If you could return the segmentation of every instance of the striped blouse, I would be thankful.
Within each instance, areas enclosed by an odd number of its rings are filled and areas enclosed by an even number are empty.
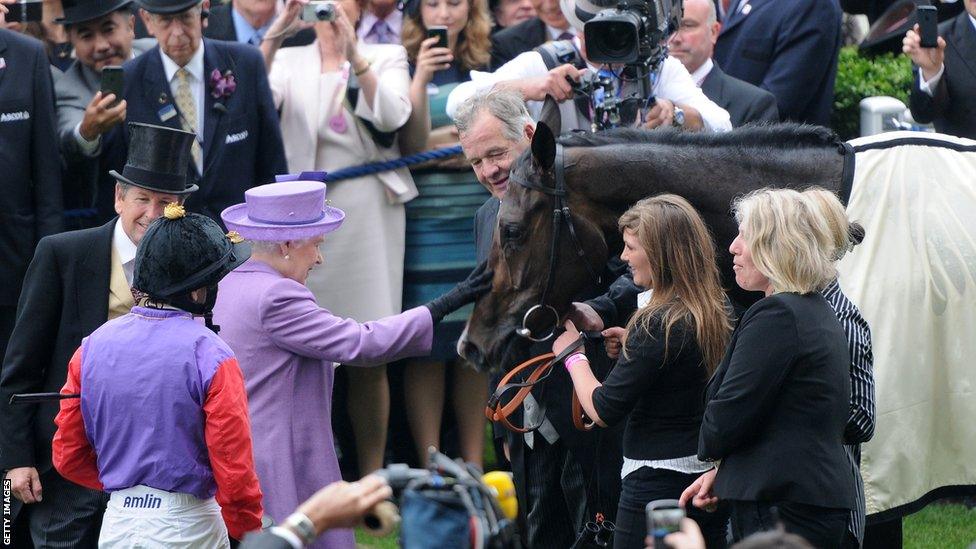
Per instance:
[[[836,279],[821,292],[839,319],[847,336],[851,360],[850,376],[851,380],[851,398],[850,413],[844,436],[846,452],[849,458],[855,485],[855,506],[851,513],[848,528],[859,544],[863,543],[865,519],[865,499],[862,479],[860,473],[860,444],[869,441],[874,434],[876,413],[874,380],[872,371],[873,359],[870,328],[855,305],[846,298]]]

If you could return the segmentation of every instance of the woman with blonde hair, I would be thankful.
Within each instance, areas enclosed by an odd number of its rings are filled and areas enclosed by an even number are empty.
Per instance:
[[[767,295],[746,310],[731,338],[727,352],[708,384],[698,449],[699,459],[721,463],[687,488],[680,499],[706,509],[722,500],[729,502],[733,537],[737,541],[755,532],[771,529],[781,522],[789,532],[799,534],[817,547],[841,547],[855,494],[843,445],[850,404],[849,354],[844,330],[821,292],[836,277],[835,260],[840,247],[836,229],[810,197],[789,189],[760,189],[737,200],[733,205],[740,232],[730,246],[737,284],[745,290],[762,291]]]
[[[622,258],[630,264],[635,284],[648,290],[638,296],[639,307],[628,323],[621,357],[602,385],[595,377],[583,352],[572,354],[564,361],[584,411],[601,427],[626,421],[623,452],[622,487],[616,519],[615,548],[642,547],[646,532],[644,510],[646,503],[660,499],[676,499],[690,482],[712,467],[696,457],[706,382],[721,360],[731,329],[728,304],[720,284],[713,241],[698,212],[683,198],[673,195],[663,195],[641,200],[621,216],[618,224],[624,239]],[[709,547],[724,547],[726,514],[689,509],[688,515],[700,524]],[[573,323],[567,321],[566,330],[553,345],[553,352],[560,353],[580,336]],[[621,329],[610,328],[603,333],[618,336]]]
[[[485,69],[489,56],[491,23],[484,0],[411,0],[405,4],[402,38],[411,66],[410,97],[413,111],[406,127],[400,134],[402,153],[458,145],[458,132],[446,112],[447,97],[457,84],[469,80],[469,71]],[[424,164],[411,172],[420,195],[406,205],[406,246],[404,270],[403,307],[408,308],[420,304],[462,279],[475,263],[474,224],[475,213],[489,196],[461,153],[439,162]],[[440,433],[445,400],[452,401],[461,457],[466,461],[481,464],[484,445],[485,417],[483,411],[488,392],[488,376],[459,361],[455,347],[471,308],[465,308],[448,318],[435,331],[431,357],[411,360],[405,364],[404,385],[407,416],[419,458],[424,462],[429,446],[441,447]],[[428,37],[428,29],[437,26],[446,27],[447,47],[437,47],[437,38]],[[452,397],[447,400],[448,385]]]

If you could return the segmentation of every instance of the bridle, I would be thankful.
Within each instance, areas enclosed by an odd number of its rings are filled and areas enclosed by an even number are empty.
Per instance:
[[[510,176],[511,180],[526,188],[544,193],[554,198],[553,215],[553,234],[550,247],[548,271],[544,288],[538,303],[529,308],[523,316],[521,328],[514,330],[517,335],[534,342],[543,342],[553,337],[559,326],[560,317],[558,311],[546,302],[555,275],[562,227],[565,226],[576,248],[577,255],[583,262],[592,278],[597,284],[601,284],[601,277],[586,260],[586,254],[577,236],[567,198],[568,193],[565,182],[564,147],[558,142],[555,146],[555,153],[552,178],[554,186],[548,187],[543,184],[538,184],[523,178]],[[536,337],[529,327],[529,321],[533,314],[548,313],[552,319],[552,329],[543,337]]]

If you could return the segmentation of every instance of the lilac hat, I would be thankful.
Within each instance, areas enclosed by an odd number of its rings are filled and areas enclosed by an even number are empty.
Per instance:
[[[258,186],[245,191],[245,202],[227,208],[221,213],[221,217],[229,231],[235,231],[247,240],[270,241],[300,240],[329,233],[339,228],[345,216],[343,210],[326,205],[326,184],[317,181],[298,180]]]

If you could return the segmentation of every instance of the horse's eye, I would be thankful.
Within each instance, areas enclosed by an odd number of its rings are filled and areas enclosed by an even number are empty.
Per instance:
[[[506,241],[516,241],[520,239],[522,235],[522,229],[517,225],[513,224],[509,224],[502,227],[503,232],[503,236]]]

